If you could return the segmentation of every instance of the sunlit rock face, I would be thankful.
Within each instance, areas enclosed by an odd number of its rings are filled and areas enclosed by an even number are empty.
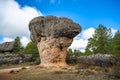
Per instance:
[[[37,17],[31,20],[29,24],[29,29],[31,33],[31,40],[37,43],[37,46],[39,51],[41,62],[40,66],[63,66],[61,67],[67,66],[66,62],[65,61],[67,53],[66,54],[67,49],[71,44],[73,40],[74,37],[81,32],[81,26],[78,24],[74,22],[70,19],[63,17],[48,16],[44,17],[45,16],[41,16]]]

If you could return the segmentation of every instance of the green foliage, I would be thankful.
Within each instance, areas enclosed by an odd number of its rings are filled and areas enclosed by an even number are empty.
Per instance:
[[[74,55],[75,57],[79,57],[81,53],[80,51],[75,49],[74,51]]]
[[[95,29],[95,31],[94,35],[90,38],[89,38],[87,47],[86,48],[87,51],[85,52],[94,53],[94,54],[97,53],[101,53],[106,54],[111,53],[110,46],[112,45],[110,44],[112,37],[111,29],[108,29],[104,26],[100,24],[98,27],[98,28]]]
[[[68,57],[73,55],[73,52],[71,48],[70,47],[67,51],[67,57]]]
[[[113,48],[113,54],[114,54],[119,57],[120,57],[120,31],[117,31],[115,34],[115,35],[112,42]]]
[[[80,51],[81,50],[75,50],[77,49],[72,50],[70,47],[67,51],[67,57],[74,57],[87,56],[92,54],[92,52],[90,51],[85,53]],[[87,51],[87,50],[86,49],[86,51]]]
[[[71,48],[70,47],[67,51],[66,62],[69,64],[74,64],[76,62],[72,59],[73,53],[73,52]]]
[[[88,49],[88,46],[85,50],[85,51],[84,55],[88,56],[92,54],[93,54],[91,50]]]
[[[82,55],[84,55],[84,53],[83,53],[78,50],[74,49],[74,52],[70,47],[67,51],[67,55],[70,56],[74,57],[78,57]]]
[[[21,53],[19,52],[23,51],[24,47],[22,45],[20,41],[20,38],[18,37],[16,37],[14,41],[15,41],[15,44],[13,50],[14,53]]]
[[[73,52],[73,50],[69,48],[67,51],[67,53],[66,62],[70,64],[74,64],[78,61],[76,61],[77,57],[83,56],[87,56],[91,54],[92,53],[84,53],[80,51],[75,49]]]
[[[33,56],[33,58],[35,58],[39,56],[38,48],[37,47],[36,43],[32,42],[29,42],[26,47],[24,51],[25,54],[32,54]]]

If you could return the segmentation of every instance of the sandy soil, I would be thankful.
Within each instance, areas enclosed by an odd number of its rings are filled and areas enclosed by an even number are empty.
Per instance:
[[[14,68],[2,69],[0,71],[0,80],[120,80],[120,77],[118,73],[116,77],[116,74],[113,73],[113,69],[108,67],[103,68],[103,67],[94,66],[85,68],[84,67],[82,68],[78,68],[76,69],[75,67],[67,68],[56,68],[48,67],[50,68],[45,68],[38,66],[28,66],[24,67],[18,67]]]
[[[21,69],[24,68],[30,68],[30,66],[26,66],[24,67],[20,67],[12,68],[4,69],[0,69],[0,73],[8,73],[12,70],[16,71]]]

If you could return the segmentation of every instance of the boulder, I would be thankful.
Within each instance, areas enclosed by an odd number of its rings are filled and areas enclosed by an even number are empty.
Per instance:
[[[15,43],[16,45],[15,41],[11,41],[13,42],[6,42],[2,44],[0,44],[0,64],[18,64],[24,62],[31,62],[32,60],[32,56],[33,58],[32,54],[25,54],[22,56],[21,56],[18,54],[14,54],[12,53],[14,49]]]
[[[67,66],[66,62],[65,61],[67,52],[66,54],[67,47],[68,48],[71,44],[72,42],[74,37],[81,32],[81,26],[78,24],[74,22],[70,19],[63,17],[48,16],[44,17],[45,16],[40,16],[38,17],[37,17],[31,20],[29,24],[29,29],[31,33],[31,40],[37,43],[37,46],[39,51],[41,62],[40,66]]]
[[[31,54],[24,54],[22,58],[22,61],[25,62],[31,62],[32,60],[33,55]]]
[[[21,62],[19,61],[23,59],[21,57],[17,57],[19,56],[15,54],[0,54],[0,64],[19,64]]]
[[[103,54],[97,53],[99,54],[95,54],[88,56],[82,56],[77,58],[77,62],[81,64],[90,65],[94,65],[92,66],[96,65],[94,66],[100,66],[105,67],[115,65],[117,62],[117,60],[115,56],[108,54]]]
[[[13,42],[6,42],[2,44],[0,44],[0,52],[12,52],[15,44],[15,41],[11,41]]]

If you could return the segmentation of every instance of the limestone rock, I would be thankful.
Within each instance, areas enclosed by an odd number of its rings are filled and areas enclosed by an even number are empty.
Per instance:
[[[18,54],[4,53],[6,54],[0,54],[0,65],[3,64],[19,64],[23,62],[31,62],[32,60],[32,56],[33,58],[32,54],[24,54],[23,56],[19,56]]]
[[[59,18],[54,16],[50,16],[44,17],[45,16],[41,16],[37,17],[31,20],[29,24],[29,29],[31,33],[31,40],[37,43],[37,45],[39,52],[41,61],[41,65],[44,66],[66,66],[66,61],[65,63],[66,55],[66,51],[69,46],[70,46],[72,42],[74,37],[81,32],[81,26],[78,24],[74,22],[70,19],[63,17],[59,17]]]
[[[6,42],[2,44],[0,44],[0,52],[9,52],[13,51],[13,46],[14,48],[15,42],[13,41],[11,42]]]
[[[19,64],[21,59],[21,58],[16,55],[17,54],[12,54],[6,53],[8,54],[0,54],[0,64]]]
[[[18,64],[24,62],[31,62],[32,60],[33,55],[31,54],[25,54],[21,56],[17,54],[13,54],[14,47],[16,43],[14,42],[16,41],[11,41],[13,42],[6,42],[2,44],[0,44],[0,65],[3,64]]]
[[[115,65],[117,62],[117,60],[115,56],[107,54],[103,54],[97,53],[99,54],[95,54],[88,56],[82,56],[78,58],[77,57],[77,62],[83,64],[92,65],[99,66],[103,66],[103,67]]]
[[[22,61],[25,62],[31,62],[32,60],[33,55],[31,54],[24,54],[22,57]]]

